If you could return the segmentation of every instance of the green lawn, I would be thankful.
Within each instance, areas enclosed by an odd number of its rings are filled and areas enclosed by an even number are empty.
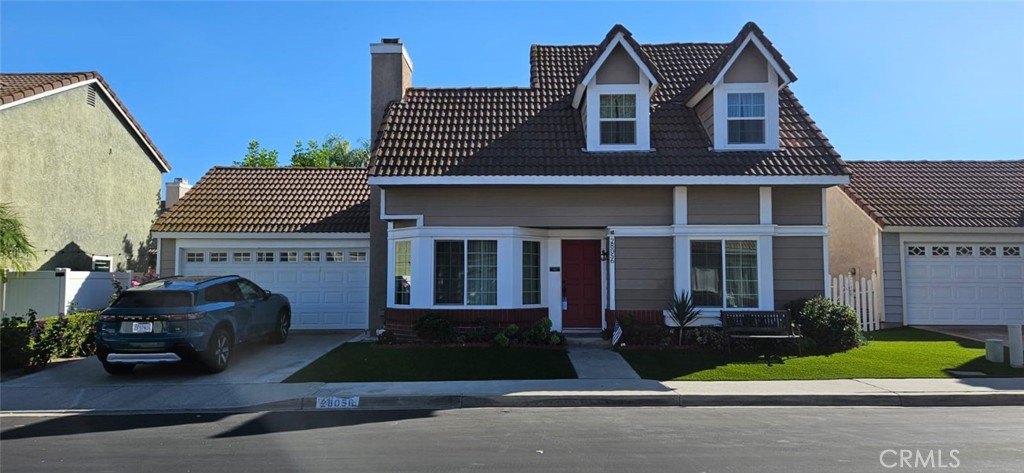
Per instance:
[[[544,349],[486,347],[379,347],[369,343],[347,343],[338,347],[289,377],[285,382],[364,382],[387,381],[431,381],[553,379],[576,378],[576,373],[565,351]]]
[[[1024,370],[1010,368],[1008,364],[994,364],[986,361],[982,343],[911,328],[896,328],[868,333],[869,344],[847,352],[824,356],[786,357],[767,357],[749,354],[724,354],[677,350],[655,351],[626,351],[621,354],[643,378],[661,380],[797,380],[863,378],[923,378],[956,377],[946,370],[979,371],[991,376],[1024,376]]]

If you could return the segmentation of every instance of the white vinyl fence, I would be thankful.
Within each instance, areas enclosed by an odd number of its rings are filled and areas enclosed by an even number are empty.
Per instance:
[[[877,274],[873,273],[870,278],[858,277],[851,274],[839,275],[832,278],[830,299],[849,306],[855,310],[859,319],[863,331],[872,331],[880,328],[880,279]]]
[[[131,272],[106,272],[72,271],[61,268],[57,270],[27,272],[22,274],[10,273],[8,283],[0,287],[0,316],[23,316],[30,310],[35,310],[40,317],[64,314],[73,308],[80,310],[100,310],[106,307],[114,290],[112,278],[116,277],[126,289],[131,284]]]

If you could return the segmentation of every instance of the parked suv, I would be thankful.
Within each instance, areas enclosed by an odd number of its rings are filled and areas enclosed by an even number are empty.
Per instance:
[[[197,359],[211,372],[221,372],[228,366],[236,344],[268,337],[274,343],[286,342],[291,322],[290,303],[284,295],[272,293],[239,276],[175,276],[152,281],[126,290],[101,314],[97,327],[97,355],[107,373],[115,375],[129,374],[137,364],[178,362],[188,359]]]

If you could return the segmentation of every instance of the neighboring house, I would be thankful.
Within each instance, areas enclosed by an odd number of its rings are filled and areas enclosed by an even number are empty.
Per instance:
[[[403,44],[394,38],[372,45],[371,122],[376,139],[369,174],[371,189],[371,328],[386,320],[406,321],[435,309],[457,314],[466,320],[481,316],[502,320],[529,320],[549,316],[557,330],[599,330],[617,315],[632,314],[658,318],[674,292],[690,291],[710,324],[722,309],[776,309],[795,299],[824,295],[829,283],[825,190],[850,181],[844,163],[787,86],[797,79],[781,55],[755,24],[749,22],[730,43],[639,44],[623,26],[615,26],[598,46],[531,46],[529,88],[411,88],[412,63]]]
[[[1024,322],[1024,161],[848,161],[852,176],[849,186],[831,189],[828,201],[828,218],[831,229],[831,267],[836,274],[854,271],[865,276],[882,269],[883,321],[890,324],[940,325],[995,325]]]
[[[46,270],[63,267],[79,270],[92,270],[96,261],[113,269],[145,271],[148,263],[149,229],[159,211],[162,174],[170,170],[170,165],[104,79],[96,72],[0,74],[0,202],[10,202],[25,224],[38,256],[29,268]]]
[[[287,295],[292,303],[293,329],[366,329],[368,309],[369,192],[365,169],[336,168],[257,168],[217,167],[208,172],[198,183],[161,215],[151,229],[158,242],[158,271],[161,276],[237,274],[250,279],[267,289]]]

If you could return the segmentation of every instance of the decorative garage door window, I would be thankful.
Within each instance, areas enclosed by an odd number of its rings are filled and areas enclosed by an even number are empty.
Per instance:
[[[208,260],[212,263],[222,263],[227,262],[227,252],[211,252],[209,255],[210,259]]]
[[[365,251],[354,251],[349,253],[349,262],[367,262],[367,255]]]
[[[327,262],[334,262],[339,263],[344,262],[344,251],[326,251],[325,254]]]
[[[186,252],[186,262],[204,262],[205,253],[199,252]]]
[[[251,261],[252,254],[248,252],[233,252],[233,262],[238,263],[246,263]]]
[[[320,262],[320,251],[303,251],[303,262]]]
[[[973,257],[982,257],[986,258],[1001,257],[1011,257],[1009,258],[1021,257],[1023,248],[1019,245],[990,245],[908,245],[906,248],[906,254],[910,257],[952,257],[956,258]]]
[[[297,262],[298,257],[298,253],[294,251],[286,251],[284,252],[279,252],[279,262]]]
[[[275,257],[273,252],[257,252],[257,262],[275,262]]]

